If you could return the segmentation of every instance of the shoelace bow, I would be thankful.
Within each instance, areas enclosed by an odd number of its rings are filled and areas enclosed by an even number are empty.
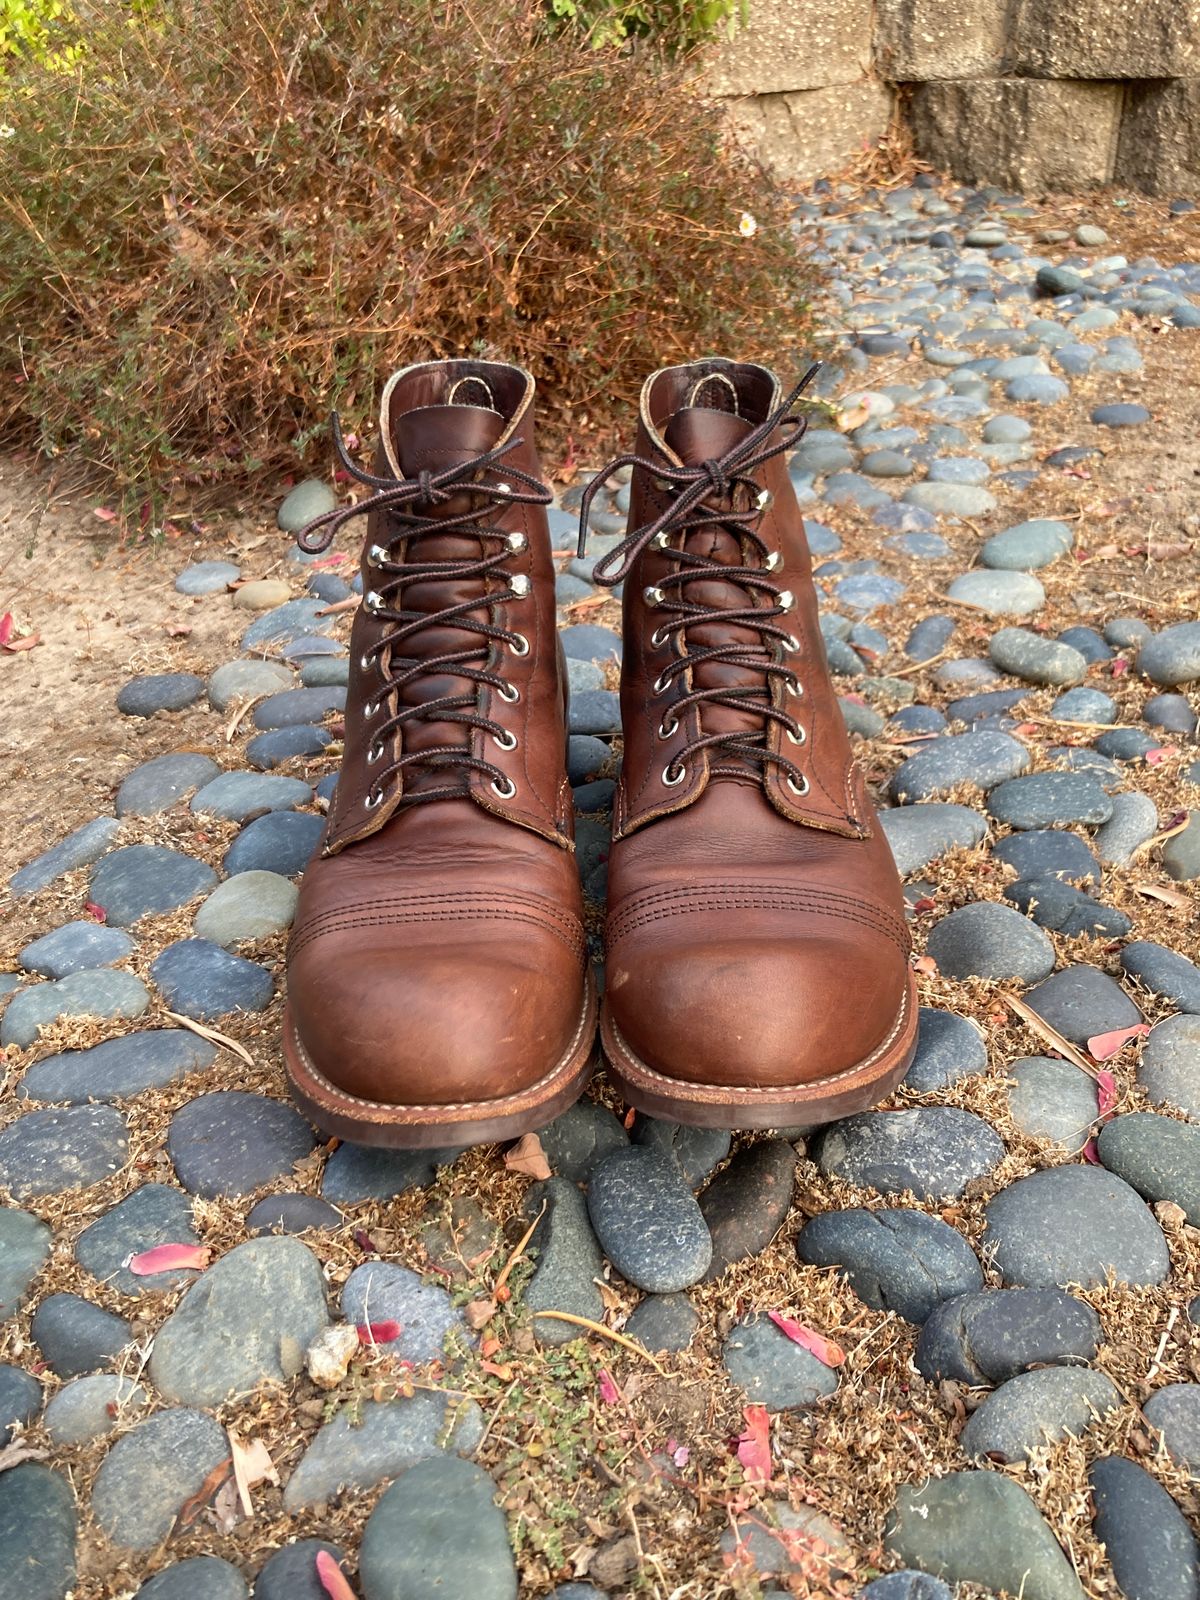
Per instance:
[[[794,745],[804,744],[806,731],[794,716],[774,704],[773,682],[781,679],[788,694],[798,698],[804,692],[796,672],[780,658],[800,650],[799,641],[777,622],[794,604],[794,596],[770,575],[779,563],[755,527],[770,502],[752,475],[766,462],[792,448],[804,434],[808,421],[792,409],[820,368],[815,363],[773,411],[726,454],[690,467],[629,453],[613,460],[587,485],[581,501],[578,555],[584,557],[591,504],[602,485],[623,466],[641,469],[673,491],[672,503],[654,520],[635,530],[594,566],[593,580],[606,587],[617,586],[631,573],[643,551],[652,546],[680,567],[646,590],[646,601],[667,618],[653,633],[656,646],[677,635],[686,648],[667,665],[652,687],[657,695],[697,667],[717,662],[763,675],[761,684],[694,689],[674,702],[659,731],[668,738],[690,706],[717,705],[756,712],[766,720],[762,730],[701,734],[679,750],[662,775],[669,785],[683,781],[686,761],[708,748],[759,765],[765,774],[768,763],[780,766],[792,791],[804,795],[809,781],[793,762],[765,747],[769,722],[781,724]],[[707,527],[726,528],[756,548],[759,565],[732,566],[683,548],[692,532]],[[697,649],[687,645],[686,630],[696,624],[740,625],[757,631],[761,643],[738,642]],[[715,578],[750,591],[745,605],[726,607],[688,601],[686,590],[691,582]],[[715,766],[712,774],[743,775],[744,768]],[[761,607],[753,602],[757,591],[773,602]],[[745,508],[737,507],[738,490],[745,491]],[[679,545],[668,542],[678,533]]]
[[[388,514],[389,535],[368,550],[367,564],[382,576],[364,597],[365,608],[373,615],[395,625],[365,650],[358,664],[364,673],[377,666],[380,684],[364,708],[367,717],[375,716],[385,700],[415,680],[427,674],[449,675],[493,688],[509,704],[520,692],[486,664],[494,642],[504,643],[519,657],[529,652],[526,636],[472,614],[505,601],[524,599],[531,589],[528,578],[502,570],[506,559],[525,548],[525,535],[484,523],[496,504],[549,505],[553,495],[536,477],[505,463],[502,477],[488,477],[523,440],[515,437],[462,463],[435,473],[424,471],[412,478],[379,477],[364,470],[349,457],[336,412],[331,419],[334,445],[342,469],[375,492],[355,504],[330,511],[310,522],[297,536],[297,545],[309,555],[326,551],[341,528],[353,518],[378,511]],[[377,727],[366,757],[374,765],[384,757],[388,735],[416,720],[450,722],[488,732],[501,749],[513,749],[516,738],[478,710],[477,689],[463,693],[439,696],[397,709]],[[412,764],[484,773],[500,798],[511,799],[516,789],[503,770],[463,745],[445,744],[404,753],[376,773],[365,802],[369,809],[381,804],[388,779]],[[507,588],[486,592],[481,581],[479,595],[434,611],[408,611],[397,605],[405,584],[421,581],[484,579],[493,574],[508,580]],[[395,559],[395,545],[429,534],[444,535],[458,531],[500,542],[496,553],[476,559],[427,561]],[[403,656],[402,647],[422,631],[447,626],[479,635],[479,644],[431,656]],[[458,493],[484,502],[458,515],[430,518],[419,511],[444,503]],[[405,793],[405,804],[462,796],[462,787],[450,784]]]

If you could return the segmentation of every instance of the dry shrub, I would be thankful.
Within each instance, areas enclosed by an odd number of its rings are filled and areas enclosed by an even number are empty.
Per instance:
[[[331,400],[353,421],[366,419],[382,374],[405,361],[470,352],[514,359],[535,371],[561,430],[607,429],[655,363],[716,351],[776,357],[806,329],[808,270],[797,256],[784,205],[759,171],[722,149],[720,113],[648,49],[594,52],[573,33],[550,29],[534,0],[204,0],[172,0],[138,16],[102,0],[83,0],[81,64],[66,73],[24,62],[0,83],[0,122],[13,130],[0,146],[0,320],[5,327],[0,433],[85,458],[128,494],[202,481],[240,486],[309,452]],[[741,236],[742,211],[753,212],[759,231]]]

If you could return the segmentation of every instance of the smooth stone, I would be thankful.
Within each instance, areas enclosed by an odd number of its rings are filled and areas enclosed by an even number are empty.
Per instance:
[[[1005,672],[1030,682],[1058,686],[1069,686],[1079,682],[1086,676],[1088,664],[1082,655],[1070,646],[1021,628],[1003,628],[994,635],[989,644],[989,655],[994,664]]]
[[[889,787],[892,797],[903,804],[936,799],[949,793],[962,783],[986,791],[1027,771],[1030,763],[1029,751],[1020,743],[1004,733],[984,730],[940,739],[905,760],[893,776]]]
[[[1181,1207],[1190,1226],[1200,1224],[1200,1128],[1151,1112],[1135,1112],[1112,1119],[1101,1130],[1096,1144],[1101,1162],[1151,1202],[1168,1201]]]
[[[0,1548],[5,1554],[0,1572],[0,1600],[66,1600],[76,1581],[76,1508],[74,1491],[65,1477],[40,1463],[27,1461],[0,1474]]]
[[[771,1412],[812,1407],[835,1393],[838,1386],[838,1375],[808,1350],[790,1339],[766,1317],[755,1314],[736,1324],[725,1341],[722,1353],[723,1363],[732,1381],[745,1391],[748,1402],[765,1405]]]
[[[453,1149],[397,1150],[360,1146],[343,1141],[328,1160],[322,1177],[321,1195],[335,1205],[353,1205],[369,1201],[385,1201],[432,1182],[438,1168],[452,1161],[459,1152]]]
[[[1118,716],[1118,708],[1111,696],[1087,687],[1076,687],[1068,690],[1054,701],[1049,712],[1056,720],[1113,724]]]
[[[1179,1382],[1158,1389],[1143,1404],[1142,1409],[1147,1421],[1163,1434],[1163,1442],[1169,1454],[1194,1477],[1200,1476],[1200,1384]]]
[[[444,1455],[415,1465],[385,1492],[369,1517],[363,1534],[360,1555],[360,1578],[365,1600],[409,1600],[409,1596],[444,1595],[446,1600],[517,1600],[518,1581],[505,1517],[495,1503],[496,1485],[483,1469],[467,1461]]]
[[[1039,926],[1072,937],[1086,936],[1095,939],[1114,939],[1124,937],[1132,926],[1129,918],[1114,908],[1100,903],[1084,891],[1053,877],[1017,881],[1005,887],[1004,896]]]
[[[560,631],[559,636],[566,656],[602,662],[612,659],[621,661],[623,652],[620,636],[611,629],[593,624],[574,624]]]
[[[804,1226],[797,1237],[797,1254],[802,1262],[821,1267],[840,1267],[860,1300],[876,1309],[893,1311],[910,1322],[921,1324],[942,1301],[984,1287],[979,1263],[966,1239],[947,1223],[922,1211],[898,1208],[877,1209],[851,1208],[817,1215]]]
[[[1099,1316],[1089,1305],[1057,1288],[1043,1289],[1001,1289],[962,1294],[939,1304],[924,1323],[913,1358],[918,1371],[931,1382],[950,1379],[972,1386],[996,1385],[1031,1369],[1088,1364],[1095,1359],[1104,1334]]]
[[[186,752],[177,752],[152,759],[138,766],[124,779],[115,797],[115,810],[118,817],[157,815],[169,809],[181,798],[215,778],[220,770],[216,762],[205,756]]]
[[[99,968],[119,962],[134,949],[134,941],[123,931],[106,927],[89,920],[68,923],[25,946],[18,954],[18,962],[27,971],[57,980],[79,971]]]
[[[869,476],[885,478],[901,478],[909,476],[915,471],[915,463],[900,451],[888,449],[877,449],[866,453],[861,462],[861,470]]]
[[[923,1006],[919,1008],[917,1045],[913,1060],[902,1082],[904,1088],[916,1093],[928,1093],[950,1086],[966,1077],[985,1071],[987,1067],[987,1048],[980,1029],[970,1020],[953,1013]]]
[[[117,709],[124,715],[147,718],[162,710],[176,711],[184,709],[196,702],[204,692],[204,680],[194,674],[180,673],[143,674],[130,680],[121,688],[116,698]]]
[[[211,1417],[190,1409],[164,1409],[118,1439],[101,1464],[93,1485],[92,1512],[101,1530],[119,1547],[138,1550],[151,1549],[167,1537],[182,1507],[201,1490],[212,1472],[230,1457],[226,1431]]]
[[[605,688],[605,673],[598,663],[568,656],[567,661],[568,686],[571,695]]]
[[[944,650],[953,634],[955,627],[954,619],[943,614],[935,614],[924,618],[913,628],[904,646],[905,655],[912,661],[927,661],[940,654]]]
[[[614,1267],[632,1284],[649,1292],[668,1293],[686,1288],[704,1277],[712,1257],[712,1241],[700,1210],[676,1161],[657,1150],[640,1145],[614,1151],[593,1171],[587,1193],[589,1215],[597,1237]]]
[[[236,1567],[220,1558],[212,1556],[198,1556],[176,1563],[164,1569],[139,1588],[133,1600],[247,1600],[247,1587]]]
[[[1079,835],[1063,830],[1033,829],[1011,834],[995,843],[991,852],[995,858],[1012,867],[1020,880],[1054,877],[1069,882],[1091,882],[1099,885],[1101,878],[1100,868],[1095,856]]]
[[[612,748],[601,739],[590,736],[575,736],[568,739],[568,776],[572,785],[577,785],[593,777],[612,759]]]
[[[208,680],[207,691],[210,704],[220,713],[229,710],[235,700],[246,702],[290,688],[295,683],[293,673],[280,663],[272,661],[237,659],[218,667]]]
[[[926,483],[950,483],[977,486],[987,481],[990,471],[986,463],[974,456],[938,457],[929,462]]]
[[[316,479],[306,479],[295,485],[284,498],[278,510],[276,520],[278,528],[287,533],[296,534],[303,530],[313,520],[335,509],[337,502],[334,492],[326,482]]]
[[[568,728],[572,735],[608,736],[619,734],[621,730],[620,704],[619,695],[614,691],[598,689],[581,692],[571,697],[568,708]]]
[[[922,869],[954,848],[970,849],[982,841],[987,831],[986,819],[970,807],[946,803],[928,802],[923,804],[899,806],[879,813],[879,821],[901,875],[907,876]]]
[[[108,1365],[123,1351],[133,1337],[130,1325],[124,1319],[74,1294],[58,1293],[48,1297],[40,1303],[31,1320],[31,1336],[39,1347],[46,1363],[59,1377],[72,1378]]]
[[[1083,772],[1039,772],[1002,783],[990,792],[987,799],[987,809],[992,816],[1018,830],[1040,829],[1077,823],[1095,825],[1107,821],[1112,813],[1112,800],[1095,778]]]
[[[958,1197],[972,1180],[988,1175],[1005,1156],[1003,1141],[981,1117],[954,1107],[922,1106],[891,1112],[863,1112],[825,1127],[815,1138],[812,1154],[823,1174],[884,1193],[902,1193],[909,1190],[927,1199]]]
[[[275,579],[262,579],[245,582],[233,593],[232,602],[236,609],[263,611],[279,606],[290,598],[291,591],[287,581]]]
[[[292,728],[270,728],[264,733],[256,733],[246,748],[246,759],[255,770],[264,773],[274,766],[312,755],[320,755],[332,740],[324,728],[317,728],[300,723]]]
[[[629,1136],[619,1120],[609,1108],[588,1098],[579,1100],[537,1134],[553,1174],[586,1184],[597,1165],[611,1152],[628,1144]]]
[[[231,583],[237,582],[241,575],[241,569],[232,563],[217,560],[208,560],[190,564],[182,570],[176,578],[174,586],[177,592],[190,596],[201,596],[225,591]]]
[[[885,719],[881,714],[858,700],[847,697],[839,697],[839,706],[848,731],[853,734],[866,738],[876,737],[884,731]]]
[[[965,517],[985,516],[996,508],[996,498],[989,490],[977,485],[926,481],[913,485],[904,491],[902,498],[905,503],[934,513]]]
[[[18,897],[39,891],[66,873],[96,861],[109,850],[120,830],[120,824],[115,817],[101,816],[89,821],[17,871],[10,880],[9,887],[14,896]]]
[[[482,1415],[473,1401],[457,1408],[449,1396],[437,1392],[419,1391],[409,1397],[380,1402],[365,1400],[352,1409],[347,1408],[320,1429],[291,1475],[283,1495],[284,1510],[293,1514],[307,1507],[325,1504],[342,1490],[367,1491],[386,1480],[397,1478],[420,1462],[438,1457],[447,1449],[468,1455],[478,1443],[483,1431]],[[449,1423],[450,1437],[442,1442]]]
[[[346,1321],[360,1325],[391,1321],[399,1322],[401,1331],[392,1341],[378,1340],[379,1348],[417,1365],[444,1358],[447,1336],[466,1327],[460,1311],[454,1307],[445,1288],[423,1283],[418,1273],[390,1262],[367,1262],[353,1271],[342,1289],[341,1308]]]
[[[212,1021],[234,1012],[257,1012],[269,1005],[274,993],[274,980],[267,969],[242,957],[230,953],[210,939],[197,937],[178,941],[166,947],[150,966],[151,977],[174,1012],[203,1021]]]
[[[1004,1590],[1025,1600],[1083,1600],[1084,1592],[1072,1567],[1028,1493],[1016,1482],[990,1470],[955,1471],[934,1479],[924,1475],[919,1485],[902,1485],[885,1527],[885,1546],[910,1565],[953,1582],[974,1582],[985,1588]]]
[[[1165,1018],[1153,1027],[1143,1043],[1137,1073],[1137,1080],[1152,1103],[1180,1111],[1195,1121],[1200,1121],[1200,1017],[1184,1013]]]
[[[89,886],[89,899],[104,909],[108,925],[128,927],[145,915],[171,911],[216,885],[216,875],[208,865],[178,851],[160,845],[136,844],[115,850],[100,861],[93,870]]]
[[[937,687],[960,692],[965,688],[979,688],[999,682],[1001,675],[990,661],[980,658],[960,658],[943,662],[932,675]]]
[[[149,1376],[156,1389],[169,1400],[188,1405],[216,1407],[232,1395],[250,1394],[262,1384],[287,1382],[301,1369],[304,1352],[329,1321],[323,1273],[318,1259],[297,1239],[262,1235],[234,1247],[201,1275],[157,1333],[149,1365]]]
[[[250,1233],[299,1234],[311,1228],[339,1230],[344,1224],[341,1213],[320,1198],[303,1192],[269,1195],[252,1207],[246,1218],[246,1226]]]
[[[984,424],[981,436],[986,443],[1016,444],[1023,443],[1031,437],[1033,431],[1029,421],[1017,416],[1003,414],[991,418]]]
[[[13,1122],[0,1133],[0,1186],[7,1187],[18,1200],[70,1189],[87,1187],[103,1180],[122,1167],[128,1155],[128,1134],[123,1116],[109,1106],[78,1106],[32,1111]]]
[[[31,986],[17,992],[9,1003],[0,1025],[0,1045],[27,1048],[36,1042],[40,1029],[61,1020],[87,1017],[135,1019],[144,1013],[150,1002],[149,991],[139,977],[123,969],[98,968],[75,972],[64,978]]]
[[[576,811],[579,815],[611,812],[616,786],[612,780],[602,779],[578,787],[573,790],[573,797]]]
[[[254,1580],[252,1600],[330,1600],[328,1592],[317,1576],[316,1556],[323,1551],[345,1570],[345,1557],[340,1549],[326,1540],[315,1538],[294,1539],[281,1548],[265,1562]]]
[[[199,815],[211,815],[226,820],[240,823],[252,816],[280,810],[291,810],[312,800],[312,790],[306,783],[293,778],[241,771],[230,771],[221,774],[197,793],[191,801],[190,811]]]
[[[278,606],[257,616],[241,636],[240,647],[245,651],[286,645],[307,634],[328,634],[333,631],[337,620],[336,616],[322,615],[327,609],[324,601],[311,597],[304,597],[289,600]]]
[[[277,1178],[291,1174],[297,1163],[312,1154],[317,1138],[307,1121],[290,1103],[241,1090],[220,1090],[202,1095],[182,1106],[171,1119],[166,1142],[167,1151],[180,1182],[188,1192],[208,1199],[246,1194]]]
[[[570,1177],[554,1177],[530,1188],[525,1210],[532,1221],[545,1204],[545,1212],[532,1238],[530,1246],[536,1266],[523,1298],[526,1309],[534,1313],[533,1330],[540,1343],[551,1345],[567,1344],[582,1335],[579,1326],[549,1318],[539,1318],[536,1313],[551,1310],[602,1321],[605,1307],[596,1283],[603,1277],[603,1255],[590,1223],[584,1194]]]
[[[47,1404],[44,1421],[48,1433],[55,1444],[61,1446],[86,1443],[109,1434],[133,1412],[139,1412],[150,1402],[146,1390],[128,1378],[119,1375],[99,1373],[77,1378],[60,1389]]]
[[[914,704],[902,707],[889,719],[893,727],[905,732],[918,732],[931,735],[937,735],[948,730],[947,718],[936,708],[928,705]]]
[[[1140,940],[1129,943],[1121,950],[1120,961],[1123,973],[1136,979],[1152,993],[1168,999],[1183,1012],[1200,1015],[1200,969],[1184,955],[1151,941]]]
[[[50,1228],[37,1217],[9,1205],[0,1207],[0,1318],[6,1319],[14,1315],[25,1301],[28,1289],[50,1253],[53,1238]]]
[[[225,947],[247,940],[259,940],[289,928],[294,919],[298,890],[291,880],[278,874],[259,870],[240,873],[220,884],[197,912],[194,924],[196,935]]]
[[[1128,1600],[1195,1600],[1200,1593],[1200,1548],[1185,1516],[1169,1493],[1137,1463],[1116,1455],[1095,1460],[1088,1475],[1094,1506],[1094,1535],[1104,1546],[1121,1594]]]
[[[1104,1285],[1110,1271],[1119,1283],[1152,1284],[1163,1281],[1171,1265],[1164,1236],[1150,1209],[1129,1185],[1100,1166],[1068,1165],[1030,1173],[1001,1190],[986,1206],[987,1229],[982,1243],[1005,1285],[1036,1288]]]
[[[346,689],[349,685],[351,664],[348,657],[319,656],[303,662],[301,669],[301,684],[304,689],[339,688]],[[289,733],[294,735],[305,725],[301,724],[270,730],[281,747],[287,742],[281,737]],[[261,747],[269,747],[269,742],[264,734],[252,742]]]
[[[1161,741],[1138,729],[1127,727],[1115,727],[1097,736],[1094,742],[1095,751],[1110,759],[1131,762],[1143,759],[1151,751],[1159,748]]]
[[[32,1374],[14,1366],[0,1364],[0,1446],[11,1442],[17,1427],[26,1428],[41,1411],[43,1394],[41,1386]]]
[[[1058,634],[1059,641],[1079,651],[1089,664],[1101,663],[1111,659],[1113,652],[1102,636],[1093,629],[1083,626],[1075,626],[1063,630]]]
[[[154,1029],[126,1034],[80,1051],[70,1051],[43,1058],[31,1067],[16,1090],[17,1097],[46,1102],[65,1102],[73,1105],[124,1098],[155,1088],[164,1088],[191,1073],[209,1067],[217,1055],[214,1045],[185,1029]]]
[[[702,1184],[729,1153],[733,1137],[728,1130],[692,1127],[639,1113],[635,1119],[630,1137],[633,1144],[655,1150],[674,1161],[688,1187],[694,1190]]]
[[[958,1441],[968,1459],[986,1459],[1007,1463],[1027,1460],[1034,1449],[1069,1435],[1080,1438],[1094,1422],[1122,1403],[1116,1389],[1104,1374],[1087,1368],[1058,1366],[1019,1374],[1003,1384],[972,1413]]]
[[[1180,694],[1165,693],[1147,698],[1142,711],[1143,720],[1153,727],[1158,727],[1187,739],[1195,738],[1197,731],[1197,717],[1186,697]]]
[[[1118,648],[1139,649],[1154,636],[1151,627],[1144,619],[1134,616],[1119,616],[1106,623],[1103,630],[1103,637],[1109,645]]]
[[[986,730],[990,724],[999,727],[1011,726],[1006,714],[1028,698],[1029,689],[985,690],[952,701],[947,708],[947,713],[951,720],[966,725],[971,731]]]
[[[163,1184],[149,1183],[142,1185],[84,1229],[75,1244],[75,1259],[99,1282],[127,1296],[134,1297],[185,1287],[197,1279],[198,1270],[175,1268],[143,1276],[134,1274],[126,1264],[132,1256],[164,1244],[197,1244],[199,1240],[190,1199],[178,1190]]]
[[[299,876],[307,865],[325,829],[325,818],[308,813],[276,812],[261,816],[248,823],[230,844],[223,861],[224,871],[231,876],[254,870],[270,871],[286,877]]]
[[[1084,1148],[1099,1113],[1097,1093],[1094,1082],[1070,1062],[1050,1057],[1026,1057],[1012,1063],[1005,1073],[1016,1081],[1008,1093],[1008,1107],[1013,1121],[1022,1132],[1064,1147],[1072,1154],[1078,1154]]]
[[[955,1600],[950,1590],[939,1578],[911,1570],[905,1570],[888,1574],[874,1580],[861,1590],[857,1600]]]
[[[1151,420],[1151,413],[1146,407],[1131,403],[1111,403],[1095,407],[1091,413],[1091,420],[1095,425],[1116,429],[1141,425]]]
[[[650,1295],[641,1300],[625,1325],[624,1332],[652,1353],[684,1351],[689,1347],[699,1324],[698,1313],[684,1293]]]
[[[800,1575],[805,1586],[813,1571],[812,1552],[819,1552],[820,1569],[831,1578],[842,1575],[854,1565],[854,1555],[838,1527],[809,1504],[795,1509],[786,1501],[760,1501],[750,1513],[739,1517],[722,1533],[719,1546],[728,1565],[739,1577],[751,1571],[759,1577]],[[761,1592],[768,1595],[781,1593],[773,1589]]]
[[[742,1147],[700,1195],[700,1209],[712,1239],[712,1259],[705,1277],[708,1282],[721,1275],[728,1266],[756,1255],[766,1248],[783,1224],[791,1204],[797,1155],[791,1144],[777,1138]]]
[[[996,570],[1032,571],[1048,566],[1071,549],[1075,535],[1065,523],[1044,519],[1034,519],[1009,528],[987,540],[979,554],[984,566]]]
[[[1139,651],[1137,661],[1138,670],[1161,687],[1172,688],[1200,680],[1200,622],[1183,622],[1166,628],[1145,640]]]
[[[1041,1018],[1072,1043],[1083,1044],[1096,1035],[1134,1026],[1142,1021],[1141,1012],[1121,987],[1107,974],[1094,967],[1078,964],[1059,971],[1027,993],[1024,999]]]
[[[346,687],[337,685],[323,687],[289,689],[268,697],[256,706],[253,713],[254,727],[265,730],[274,730],[318,724],[326,717],[344,712],[347,695]]]
[[[948,597],[976,608],[991,616],[1028,616],[1040,610],[1045,605],[1045,591],[1039,580],[1028,573],[987,569],[976,569],[954,578],[947,591]]]
[[[939,921],[928,935],[927,950],[944,976],[960,979],[977,977],[998,981],[1013,979],[1029,984],[1049,975],[1055,964],[1055,949],[1046,934],[1018,912],[997,902],[979,901],[960,907]]]

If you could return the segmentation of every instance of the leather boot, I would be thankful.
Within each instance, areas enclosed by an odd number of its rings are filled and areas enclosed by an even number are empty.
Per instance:
[[[573,841],[572,797],[566,773],[566,673],[556,637],[554,573],[533,431],[534,380],[513,366],[465,360],[427,363],[398,371],[384,389],[375,474],[356,468],[337,439],[343,467],[371,491],[366,499],[317,519],[299,537],[306,551],[323,550],[350,517],[367,515],[361,567],[364,598],[353,623],[343,763],[325,834],[304,877],[288,957],[285,1059],[294,1095],[320,1128],[360,1143],[404,1147],[445,1147],[512,1136],[542,1126],[575,1100],[587,1078],[595,1018]]]
[[[804,384],[783,400],[777,378],[762,367],[711,359],[654,373],[642,390],[637,451],[606,468],[596,486],[621,464],[634,466],[628,536],[595,569],[598,583],[624,581],[623,769],[614,801],[602,1037],[609,1068],[629,1102],[653,1115],[706,1127],[756,1128],[825,1122],[876,1104],[904,1074],[915,1047],[917,1013],[900,879],[857,768],[824,657],[808,545],[783,455],[804,429],[791,410]]]

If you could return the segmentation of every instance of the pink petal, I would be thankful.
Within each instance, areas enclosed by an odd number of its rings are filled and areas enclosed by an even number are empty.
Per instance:
[[[15,623],[11,613],[5,613],[0,619],[0,647],[7,645],[13,634]]]
[[[1117,1091],[1115,1079],[1112,1073],[1103,1069],[1096,1073],[1098,1092],[1098,1113],[1101,1120],[1109,1116],[1116,1104],[1117,1098]]]
[[[392,1342],[399,1338],[403,1330],[402,1325],[395,1320],[386,1320],[356,1326],[360,1343],[365,1346]]]
[[[832,1368],[842,1365],[846,1359],[845,1352],[837,1344],[781,1313],[772,1310],[768,1312],[769,1318],[789,1339],[806,1349],[825,1365]]]
[[[1110,672],[1113,677],[1119,677],[1128,673],[1129,669],[1129,663],[1126,659],[1118,657],[1111,662],[1110,667]]]
[[[107,913],[106,908],[88,900],[85,904],[84,910],[87,916],[92,920],[99,923],[106,923],[107,919]]]
[[[1150,1030],[1149,1025],[1144,1022],[1122,1029],[1114,1030],[1091,1037],[1087,1040],[1088,1051],[1094,1060],[1101,1062],[1111,1059],[1118,1054],[1125,1044],[1131,1039],[1148,1034]]]
[[[598,1388],[601,1399],[607,1405],[617,1404],[620,1400],[620,1394],[616,1384],[607,1369],[601,1369],[599,1376]]]
[[[770,1441],[770,1417],[763,1405],[748,1405],[742,1412],[747,1425],[745,1430],[739,1437],[737,1447],[737,1457],[744,1470],[747,1481],[754,1483],[768,1483],[771,1479],[773,1470]]]
[[[672,1459],[675,1466],[681,1468],[688,1464],[690,1457],[690,1449],[686,1446],[679,1446],[672,1453]]]
[[[1101,1165],[1096,1139],[1090,1138],[1086,1143],[1083,1149],[1082,1153],[1086,1161],[1094,1165]]]
[[[1169,757],[1177,753],[1176,747],[1165,746],[1150,749],[1145,752],[1143,758],[1147,765],[1159,765]]]
[[[128,1264],[130,1271],[136,1276],[147,1276],[166,1271],[185,1269],[203,1270],[208,1264],[211,1252],[207,1246],[169,1243],[154,1247],[131,1257]]]
[[[353,1590],[337,1562],[328,1551],[322,1550],[317,1553],[315,1560],[317,1578],[330,1600],[356,1600]]]

